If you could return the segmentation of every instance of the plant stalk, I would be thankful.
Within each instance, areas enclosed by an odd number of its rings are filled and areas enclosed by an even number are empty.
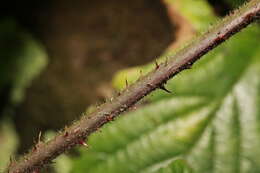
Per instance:
[[[80,120],[73,124],[68,128],[66,128],[58,135],[53,139],[46,143],[42,142],[38,142],[29,153],[24,156],[17,162],[11,162],[7,172],[12,173],[30,173],[39,171],[44,165],[51,164],[53,159],[68,150],[78,145],[86,145],[84,142],[90,134],[96,131],[105,124],[111,121],[120,114],[125,111],[136,103],[141,99],[156,89],[162,89],[167,90],[164,86],[167,81],[183,70],[188,69],[201,57],[214,48],[235,34],[260,17],[260,0],[252,0],[233,12],[219,23],[208,31],[200,36],[194,41],[171,57],[166,63],[157,64],[155,69],[135,83],[127,87],[118,97],[114,98],[112,102],[108,102],[99,107],[96,111],[87,116],[82,116]]]

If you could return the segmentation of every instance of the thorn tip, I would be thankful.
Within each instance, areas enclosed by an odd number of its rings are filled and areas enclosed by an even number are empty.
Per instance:
[[[157,61],[155,59],[155,63],[156,69],[160,69],[158,68],[160,67]]]
[[[162,85],[158,88],[162,90],[163,90],[168,93],[171,93],[171,91],[170,91],[167,89],[166,89],[164,85]]]
[[[79,143],[79,144],[84,146],[87,147],[88,147],[88,145],[84,140],[80,140]]]

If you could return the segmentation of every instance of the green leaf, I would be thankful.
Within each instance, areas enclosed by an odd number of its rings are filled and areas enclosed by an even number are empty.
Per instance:
[[[175,159],[173,160],[171,159],[162,164],[156,165],[155,167],[144,172],[141,173],[191,173],[193,172],[189,165],[188,164],[184,159]]]
[[[132,112],[127,113],[114,122],[105,126],[100,133],[90,136],[89,141],[90,148],[81,150],[81,157],[74,160],[74,167],[73,172],[78,173],[88,172],[95,173],[122,173],[150,172],[157,171],[172,171],[162,166],[181,157],[185,160],[189,169],[196,173],[206,173],[210,172],[225,173],[256,173],[260,172],[260,77],[260,48],[259,41],[260,31],[258,26],[251,26],[243,31],[215,50],[209,53],[190,70],[183,72],[168,82],[167,88],[175,93],[170,94],[159,91],[154,92],[149,98],[149,104]],[[153,68],[151,64],[143,67],[144,71]],[[137,73],[131,73],[133,79],[137,80]],[[135,71],[131,68],[130,72]]]
[[[88,142],[91,148],[81,159],[75,162],[76,166],[75,172],[103,172],[104,169],[107,172],[138,172],[146,169],[152,165],[156,164],[161,161],[181,154],[187,152],[199,137],[209,121],[210,121],[215,111],[216,103],[208,104],[208,101],[203,98],[192,97],[187,99],[188,98],[175,98],[168,100],[163,100],[157,103],[153,104],[131,113],[116,121],[110,126],[106,126],[101,133],[91,136]],[[82,162],[89,163],[87,164],[82,164]]]

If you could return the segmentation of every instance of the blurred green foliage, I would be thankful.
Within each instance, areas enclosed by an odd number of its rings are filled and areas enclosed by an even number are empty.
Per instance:
[[[192,170],[186,162],[185,160],[181,159],[177,159],[175,160],[170,160],[170,165],[169,163],[166,167],[162,167],[157,171],[155,172],[157,173],[190,173],[194,172]],[[147,173],[150,171],[148,169]]]
[[[13,126],[12,125],[11,121],[7,120],[5,121],[0,123],[0,152],[1,150],[0,159],[0,172],[4,172],[3,171],[9,163],[11,158],[11,156],[15,151],[18,143],[16,133]]]
[[[260,98],[260,48],[259,41],[260,31],[257,25],[252,25],[235,36],[204,57],[190,70],[183,72],[167,83],[166,87],[175,94],[170,94],[160,91],[156,91],[147,98],[149,104],[123,115],[116,121],[105,126],[100,133],[93,134],[88,141],[90,147],[86,149],[80,149],[81,157],[73,160],[73,168],[71,172],[76,173],[90,172],[95,173],[117,173],[156,172],[185,172],[206,173],[210,172],[225,173],[256,173],[260,172]],[[210,8],[205,1],[197,1],[191,0],[179,1],[169,0],[169,2],[178,5],[186,3],[193,7],[192,12],[182,13],[196,28],[199,33],[206,27],[196,27],[208,25],[212,21],[216,21],[216,17],[210,12]],[[153,62],[144,66],[123,70],[116,75],[113,81],[114,86],[119,89],[124,89],[126,77],[131,82],[138,80],[141,70],[145,73],[156,67]],[[159,62],[165,61],[166,57],[175,53],[167,52],[163,57],[159,58]],[[209,15],[204,16],[203,10]],[[200,20],[200,16],[207,19]],[[178,158],[182,160],[176,162]]]
[[[8,18],[0,21],[0,92],[2,92],[7,86],[11,88],[10,95],[10,100],[12,104],[16,104],[22,101],[24,94],[25,89],[29,86],[32,79],[36,77],[44,68],[47,64],[47,55],[44,49],[41,44],[37,41],[29,34],[25,31],[12,19]]]

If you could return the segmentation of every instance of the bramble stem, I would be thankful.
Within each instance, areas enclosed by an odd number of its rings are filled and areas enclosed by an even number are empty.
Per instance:
[[[26,155],[22,159],[16,163],[12,163],[7,171],[10,173],[30,173],[34,171],[39,170],[45,165],[50,163],[59,155],[65,151],[68,150],[77,145],[85,145],[84,140],[91,134],[120,114],[126,110],[152,91],[159,88],[164,88],[164,84],[171,78],[183,70],[190,68],[192,64],[205,54],[251,23],[260,17],[260,0],[252,0],[239,9],[234,11],[231,15],[227,16],[224,20],[204,34],[200,36],[192,43],[178,52],[172,58],[171,56],[167,63],[160,64],[151,72],[135,83],[127,87],[127,89],[119,96],[112,101],[104,104],[88,116],[84,116],[78,121],[58,135],[50,141],[46,143],[40,142]]]

